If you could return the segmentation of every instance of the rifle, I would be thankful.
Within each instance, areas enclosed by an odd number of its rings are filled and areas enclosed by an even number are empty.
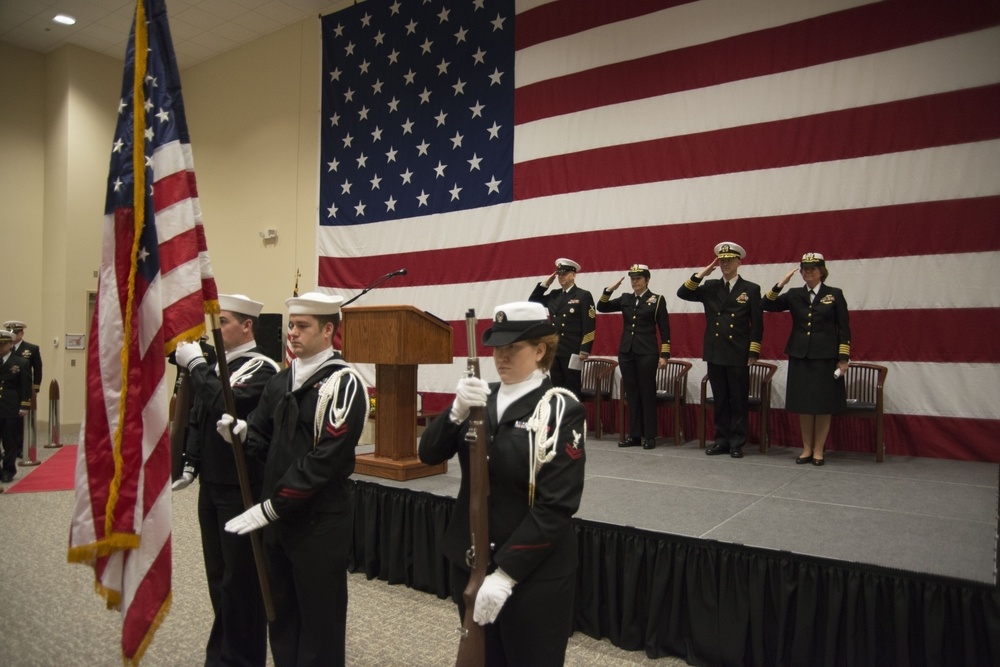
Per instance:
[[[489,480],[487,462],[487,442],[484,423],[484,407],[473,407],[470,412],[469,425],[465,438],[469,446],[469,516],[471,545],[466,555],[466,562],[470,569],[470,577],[463,594],[465,606],[463,623],[459,630],[461,637],[455,667],[480,667],[485,664],[485,637],[484,628],[474,621],[475,601],[486,574],[490,556],[488,521]],[[479,360],[476,355],[476,318],[474,309],[470,309],[466,315],[467,338],[469,351],[467,371],[468,376],[480,378]]]
[[[190,379],[189,372],[186,368],[178,367],[178,371],[174,394],[171,398],[171,422],[169,435],[171,454],[171,478],[174,482],[181,477],[183,470],[183,456],[185,449],[185,443],[192,400],[190,389]]]

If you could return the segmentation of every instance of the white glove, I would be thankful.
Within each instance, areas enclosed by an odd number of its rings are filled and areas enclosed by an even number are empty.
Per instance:
[[[172,491],[179,491],[188,487],[195,479],[195,472],[193,466],[185,466],[181,476],[177,480],[172,483],[171,488]]]
[[[178,366],[190,369],[194,365],[201,363],[207,363],[201,347],[198,343],[188,342],[177,344],[175,352],[175,359]]]
[[[501,570],[497,568],[495,572],[485,577],[476,597],[474,609],[474,621],[482,626],[495,621],[502,607],[511,594],[516,582]]]
[[[233,444],[232,433],[239,437],[241,441],[245,439],[244,435],[246,431],[247,425],[246,421],[239,419],[235,420],[235,424],[230,430],[230,426],[234,421],[233,416],[227,413],[223,413],[222,417],[218,420],[216,430],[227,443]]]
[[[456,391],[456,395],[450,413],[451,420],[459,424],[469,417],[471,408],[485,406],[490,390],[487,382],[479,378],[471,377],[464,377],[459,380]]]
[[[225,525],[225,530],[230,533],[245,534],[261,528],[272,522],[277,520],[279,517],[273,509],[270,500],[266,500],[263,502],[255,505],[239,515],[228,521]]]

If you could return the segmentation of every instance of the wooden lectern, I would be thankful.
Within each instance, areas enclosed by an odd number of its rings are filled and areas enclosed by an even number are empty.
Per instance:
[[[356,473],[402,481],[447,472],[447,462],[431,466],[420,463],[416,453],[417,407],[417,365],[423,363],[453,363],[453,331],[448,324],[412,306],[392,305],[384,306],[343,308],[342,313],[342,345],[345,359],[350,362],[375,363],[376,369],[375,453],[357,456]]]

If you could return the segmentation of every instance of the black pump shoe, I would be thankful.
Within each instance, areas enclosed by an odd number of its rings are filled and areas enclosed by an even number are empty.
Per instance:
[[[623,440],[618,443],[618,447],[633,447],[641,445],[641,439],[638,437],[630,437],[626,436]]]

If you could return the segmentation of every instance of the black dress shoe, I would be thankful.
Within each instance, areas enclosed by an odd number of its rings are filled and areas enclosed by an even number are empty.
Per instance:
[[[812,462],[814,466],[823,466],[825,462],[825,459],[817,459],[813,458]]]
[[[618,447],[632,447],[641,445],[641,439],[638,437],[626,437],[618,443]]]
[[[812,455],[807,456],[801,456],[796,458],[795,461],[796,464],[806,464],[814,461]]]
[[[706,450],[704,454],[711,456],[725,454],[730,452],[729,447],[718,444],[714,444]]]
[[[647,450],[651,450],[656,448],[656,443],[655,438],[646,438],[642,443],[642,447]]]
[[[13,481],[14,475],[13,475],[9,473],[4,473],[0,478],[0,483],[10,483]]]
[[[743,456],[742,450],[737,448],[738,449],[731,449],[730,452],[730,456],[733,458],[743,458],[744,454]]]

